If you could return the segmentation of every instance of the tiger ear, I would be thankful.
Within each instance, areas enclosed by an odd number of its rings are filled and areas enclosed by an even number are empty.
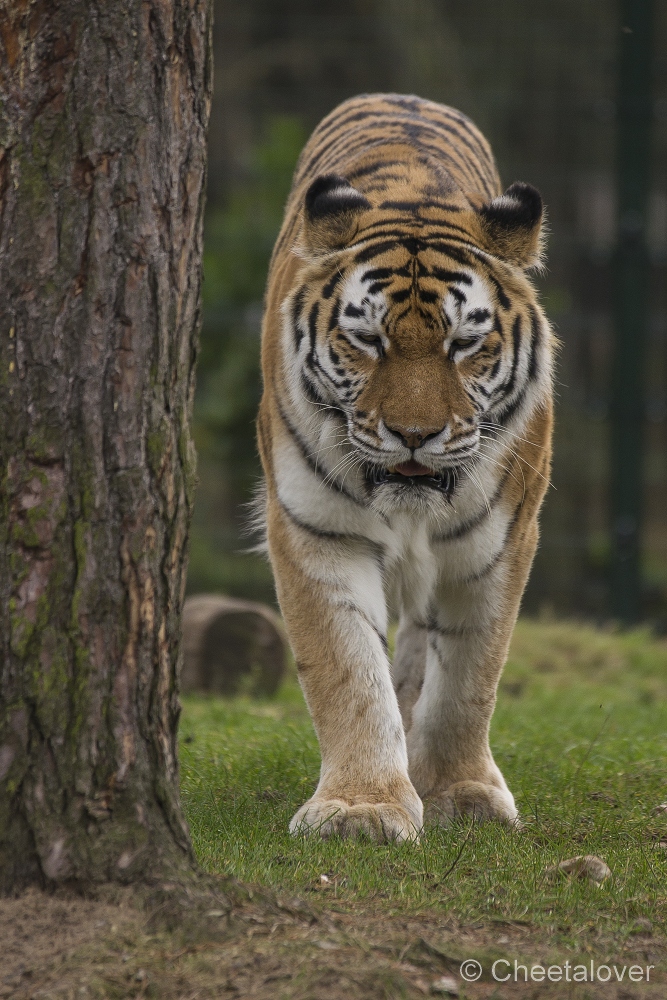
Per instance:
[[[318,176],[309,187],[305,197],[303,234],[306,249],[313,253],[325,253],[344,247],[353,237],[357,230],[359,213],[372,207],[367,199],[344,178],[334,174]]]
[[[487,243],[494,255],[525,268],[540,266],[544,239],[542,228],[543,214],[543,203],[539,190],[528,184],[516,182],[507,189],[505,193],[478,209]]]

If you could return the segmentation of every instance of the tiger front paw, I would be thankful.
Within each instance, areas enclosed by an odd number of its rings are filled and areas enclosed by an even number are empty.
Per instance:
[[[441,792],[429,795],[424,802],[424,815],[426,824],[446,826],[460,816],[468,815],[480,822],[491,820],[497,820],[509,825],[519,826],[518,814],[513,797],[509,791],[492,785],[476,781],[461,781],[450,786]]]
[[[421,804],[409,810],[398,803],[360,803],[350,804],[340,799],[320,799],[313,797],[300,808],[291,820],[289,830],[294,835],[317,835],[325,839],[337,835],[344,839],[353,839],[363,834],[378,843],[409,841],[418,842],[422,820]]]

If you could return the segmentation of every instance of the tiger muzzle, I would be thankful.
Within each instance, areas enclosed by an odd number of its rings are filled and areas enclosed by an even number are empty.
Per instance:
[[[435,472],[412,459],[393,467],[386,468],[375,466],[369,467],[367,474],[367,480],[371,487],[375,488],[385,485],[407,486],[417,488],[422,487],[436,490],[450,498],[456,487],[458,473],[456,468],[448,468]]]

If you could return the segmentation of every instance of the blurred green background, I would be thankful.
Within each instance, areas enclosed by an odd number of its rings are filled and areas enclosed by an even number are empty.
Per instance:
[[[267,266],[296,158],[310,131],[332,107],[355,93],[383,90],[410,92],[459,107],[482,128],[494,148],[503,181],[528,180],[541,190],[549,212],[548,272],[536,281],[562,344],[558,375],[557,428],[553,482],[542,515],[542,541],[523,608],[602,620],[610,617],[610,528],[609,429],[616,222],[615,140],[618,120],[616,95],[620,20],[619,5],[607,0],[538,0],[530,4],[509,0],[410,0],[329,0],[217,0],[215,7],[215,91],[210,132],[208,199],[205,235],[204,321],[195,414],[200,481],[192,533],[189,592],[212,590],[262,600],[274,601],[270,570],[262,557],[242,552],[250,543],[242,531],[259,468],[254,437],[254,419],[261,390],[258,359],[262,302]],[[651,105],[652,153],[646,236],[650,292],[642,421],[646,447],[642,487],[642,616],[663,631],[667,623],[667,4],[655,4]]]

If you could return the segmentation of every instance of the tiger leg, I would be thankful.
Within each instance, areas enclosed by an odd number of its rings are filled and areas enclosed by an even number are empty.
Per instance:
[[[405,732],[408,733],[412,722],[412,712],[423,685],[426,663],[428,631],[423,625],[416,622],[408,615],[402,615],[396,635],[394,656],[392,662],[391,673]]]
[[[426,821],[446,823],[462,814],[472,815],[480,821],[493,818],[512,823],[518,819],[514,800],[494,759],[489,744],[489,730],[496,699],[497,686],[506,657],[521,598],[537,542],[537,524],[534,520],[507,545],[502,559],[488,573],[464,583],[441,585],[429,624],[425,674],[421,692],[412,712],[412,724],[408,733],[409,773],[416,788],[424,800]]]
[[[280,604],[297,663],[300,681],[318,737],[322,758],[320,780],[314,794],[297,812],[289,825],[292,833],[316,833],[325,838],[335,833],[348,838],[363,833],[378,841],[415,839],[422,824],[422,804],[408,776],[405,738],[397,701],[391,682],[386,645],[386,610],[381,571],[370,548],[358,543],[317,536],[292,521],[277,503],[269,509],[268,526],[269,549],[276,579]]]

